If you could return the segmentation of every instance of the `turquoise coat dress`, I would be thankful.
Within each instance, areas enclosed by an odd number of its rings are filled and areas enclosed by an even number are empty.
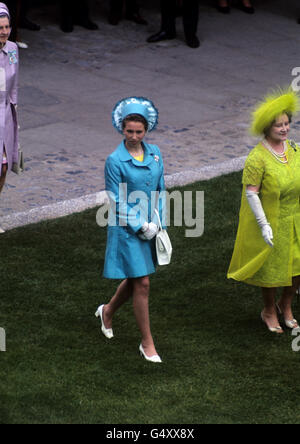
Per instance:
[[[144,161],[140,162],[132,157],[128,151],[123,141],[118,147],[107,159],[105,166],[105,176],[106,190],[109,196],[111,208],[110,208],[104,269],[103,277],[111,279],[135,278],[149,275],[155,272],[157,263],[155,247],[155,238],[150,241],[140,239],[138,233],[145,221],[157,223],[154,211],[155,207],[160,211],[161,221],[165,220],[165,199],[164,193],[165,189],[163,160],[159,148],[154,145],[143,142],[144,154]],[[158,194],[161,198],[157,199]]]

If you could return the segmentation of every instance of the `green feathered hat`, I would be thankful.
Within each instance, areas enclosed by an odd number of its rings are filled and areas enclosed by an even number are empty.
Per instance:
[[[252,120],[251,133],[256,136],[263,135],[265,130],[270,127],[277,117],[285,113],[289,115],[295,114],[299,109],[299,98],[297,94],[290,88],[285,91],[281,90],[275,93],[269,95],[260,103],[252,114]]]

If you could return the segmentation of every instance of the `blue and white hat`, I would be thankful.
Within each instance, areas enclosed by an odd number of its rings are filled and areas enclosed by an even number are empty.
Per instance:
[[[123,135],[122,121],[129,115],[134,114],[138,114],[143,116],[147,120],[148,124],[148,130],[149,132],[155,129],[158,123],[158,119],[159,113],[152,102],[148,99],[143,97],[130,97],[123,99],[116,104],[112,113],[112,122],[114,127]]]

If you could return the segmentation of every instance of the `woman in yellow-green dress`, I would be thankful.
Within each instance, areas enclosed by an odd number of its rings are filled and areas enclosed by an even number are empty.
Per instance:
[[[246,161],[243,173],[243,188],[238,230],[233,254],[228,273],[228,278],[261,287],[264,303],[264,308],[260,316],[272,333],[283,333],[277,315],[282,314],[286,326],[292,329],[297,328],[298,324],[292,313],[292,302],[300,282],[300,147],[288,139],[292,117],[299,108],[299,101],[295,92],[288,90],[267,97],[264,102],[259,105],[253,115],[252,134],[263,136],[263,140],[251,151]],[[276,304],[277,287],[283,287],[281,298]]]

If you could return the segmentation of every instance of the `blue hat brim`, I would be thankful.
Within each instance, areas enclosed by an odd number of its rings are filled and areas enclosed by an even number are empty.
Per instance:
[[[112,113],[112,121],[113,125],[119,133],[123,134],[123,130],[122,123],[125,118],[129,115],[134,114],[138,114],[143,116],[147,120],[148,124],[148,132],[153,131],[156,127],[158,123],[159,112],[154,105],[153,102],[146,98],[142,97],[129,97],[119,101],[115,106]]]

